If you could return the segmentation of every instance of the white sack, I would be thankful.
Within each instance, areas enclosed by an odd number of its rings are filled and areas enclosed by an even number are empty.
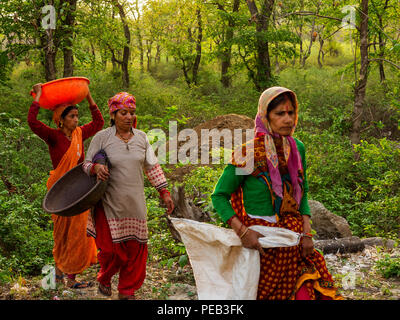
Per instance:
[[[260,256],[257,250],[244,248],[239,238],[232,229],[221,228],[211,224],[185,219],[171,218],[172,223],[180,235],[185,246],[194,274],[199,300],[256,300],[260,268]],[[260,244],[265,248],[297,246],[301,235],[288,229],[262,226],[252,226],[250,228],[266,236],[259,239]]]

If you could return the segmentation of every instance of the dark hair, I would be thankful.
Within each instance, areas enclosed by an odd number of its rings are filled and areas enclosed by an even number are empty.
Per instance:
[[[296,106],[293,95],[288,92],[283,92],[272,100],[269,104],[267,108],[267,112],[266,116],[268,117],[269,113],[277,107],[278,105],[287,100],[291,101],[292,104],[295,109]]]
[[[110,125],[111,127],[115,125],[115,120],[111,118],[110,121]],[[115,115],[117,115],[115,114],[119,111],[117,110],[111,113]]]
[[[65,119],[65,118],[71,110],[75,109],[78,110],[78,107],[76,105],[72,105],[67,107],[66,107],[63,112],[62,112],[60,117],[61,119]],[[61,127],[61,121],[58,126]]]
[[[60,117],[63,119],[65,119],[65,118],[71,110],[75,109],[78,110],[78,107],[74,105],[73,105],[66,107],[62,113]]]

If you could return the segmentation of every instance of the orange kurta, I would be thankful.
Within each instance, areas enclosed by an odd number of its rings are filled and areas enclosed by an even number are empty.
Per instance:
[[[86,228],[88,216],[90,209],[80,214],[70,217],[65,217],[52,214],[52,219],[54,224],[53,235],[54,241],[53,254],[56,265],[63,273],[70,274],[77,274],[81,272],[92,264],[96,263],[97,250],[94,239],[86,235]],[[48,191],[52,185],[68,171],[77,165],[83,151],[82,130],[78,126],[72,133],[71,145],[60,161],[56,169],[50,171],[50,176],[47,182]]]

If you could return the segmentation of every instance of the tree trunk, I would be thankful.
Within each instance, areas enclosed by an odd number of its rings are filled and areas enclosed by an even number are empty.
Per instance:
[[[56,56],[58,48],[54,39],[54,31],[49,28],[41,38],[41,45],[43,49],[43,56],[44,58],[42,62],[44,66],[45,72],[45,78],[47,82],[57,79]]]
[[[319,67],[322,68],[323,64],[322,63],[324,60],[324,55],[323,46],[325,41],[321,35],[322,33],[323,27],[319,32],[318,38],[319,40],[319,45],[318,62]]]
[[[139,51],[140,65],[140,71],[143,75],[144,71],[144,56],[143,41],[140,25],[141,14],[139,9],[138,0],[135,1],[135,6],[137,17],[136,21],[137,21],[136,33],[137,37],[137,42]]]
[[[114,0],[114,4],[115,4],[119,11],[119,15],[120,15],[123,26],[125,39],[126,39],[126,42],[123,49],[123,60],[118,62],[121,66],[123,74],[122,76],[123,84],[124,89],[128,89],[130,85],[129,72],[128,66],[129,66],[130,51],[130,47],[131,37],[129,27],[127,23],[126,18],[125,12],[123,6],[117,1],[119,0]]]
[[[299,48],[299,62],[301,65],[303,54],[303,23],[303,19],[299,27],[299,37],[300,41]],[[300,3],[300,11],[303,11],[304,9],[304,0],[301,0]]]
[[[221,68],[221,81],[222,85],[226,88],[230,87],[231,83],[231,79],[228,73],[231,65],[232,46],[231,43],[232,40],[234,35],[234,31],[233,28],[235,27],[235,23],[233,19],[229,17],[228,25],[228,29],[226,32],[226,36],[225,40],[228,44],[228,45],[225,50],[224,48],[222,55]],[[238,12],[240,3],[240,0],[234,0],[232,13],[234,13]]]
[[[147,52],[146,50],[147,64],[147,72],[150,72],[151,66],[151,55],[152,45],[152,41],[146,40]]]
[[[68,48],[63,48],[64,60],[64,68],[63,77],[69,77],[73,76],[73,61],[74,61],[73,57],[73,53],[72,49]]]
[[[351,144],[356,145],[360,143],[360,135],[361,123],[365,101],[366,87],[367,83],[369,62],[368,57],[368,0],[361,0],[361,19],[359,28],[360,34],[360,51],[361,65],[359,73],[359,77],[355,87],[354,94],[354,107],[352,117],[352,128],[350,136]],[[355,156],[357,160],[359,156],[357,154]]]
[[[180,57],[180,58],[182,62],[182,71],[184,75],[185,79],[186,82],[189,87],[191,86],[192,81],[189,76],[188,72],[188,68],[186,67],[186,63],[184,59],[185,58]]]
[[[272,76],[270,59],[269,52],[269,43],[264,38],[263,34],[267,34],[269,27],[269,20],[272,13],[275,0],[263,0],[261,6],[261,11],[259,12],[254,0],[246,0],[247,5],[251,15],[251,20],[256,23],[256,32],[259,34],[256,37],[256,54],[255,77],[253,81],[258,91],[262,91],[271,85]]]
[[[383,16],[384,12],[388,9],[389,4],[389,0],[386,0],[383,7],[383,11],[379,11],[374,2],[375,1],[371,1],[374,10],[378,19],[378,31],[377,29],[378,37],[379,50],[378,54],[379,58],[384,59],[385,51],[385,43],[383,35],[384,35],[384,28],[385,28],[383,20]],[[379,62],[378,60],[380,79],[380,83],[384,84],[386,79],[385,72],[382,60],[380,60]]]
[[[201,10],[199,6],[196,11],[197,22],[198,26],[197,30],[196,49],[196,55],[193,66],[192,73],[192,80],[195,85],[197,85],[198,79],[198,72],[200,64],[202,52],[202,39],[203,37],[202,20]]]
[[[315,248],[322,250],[324,254],[348,253],[357,252],[363,251],[365,247],[364,243],[357,237],[352,237],[335,239],[323,240],[315,240]]]
[[[144,73],[144,57],[143,42],[140,30],[137,31],[138,40],[138,44],[140,59],[140,72],[143,73]]]
[[[61,6],[66,8],[65,13],[66,11],[64,23],[62,27],[63,45],[64,64],[64,68],[63,77],[69,77],[73,76],[73,62],[74,62],[72,46],[73,46],[73,40],[72,42],[74,31],[75,16],[76,6],[77,0],[67,0],[61,2]],[[69,4],[67,6],[63,6],[64,2]]]
[[[310,41],[309,46],[307,52],[303,55],[301,64],[303,68],[304,68],[306,60],[308,59],[311,54],[312,46],[312,45],[314,41],[314,37],[315,27],[316,18],[314,18],[312,24],[312,26],[310,36]],[[317,13],[318,15],[320,7],[318,3],[316,14]]]
[[[228,51],[230,52],[224,52],[222,57],[221,66],[221,82],[223,86],[223,87],[227,88],[230,87],[231,83],[231,80],[229,75],[228,74],[229,69],[231,65],[231,61],[230,63],[231,57],[231,50]]]
[[[156,48],[155,63],[157,66],[160,62],[161,58],[161,46],[158,42]]]
[[[384,58],[385,44],[384,45],[383,35],[381,30],[383,30],[383,23],[381,15],[379,18],[379,24],[380,30],[378,31],[379,51],[379,56],[382,60]],[[382,83],[384,83],[386,79],[385,74],[383,63],[383,61],[379,61],[379,65],[380,81]]]

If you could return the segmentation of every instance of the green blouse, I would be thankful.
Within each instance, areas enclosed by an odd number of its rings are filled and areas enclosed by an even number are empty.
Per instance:
[[[217,212],[226,223],[235,213],[230,202],[231,194],[235,192],[240,185],[243,189],[243,195],[244,207],[247,213],[256,216],[273,216],[274,212],[272,202],[270,191],[267,185],[262,182],[252,175],[236,175],[236,167],[229,163],[225,168],[221,176],[218,181],[213,193],[211,197],[213,205]],[[308,185],[306,171],[306,167],[305,148],[302,142],[295,138],[296,143],[301,157],[304,171],[304,191],[299,210],[302,215],[311,215],[310,209],[308,203]]]

